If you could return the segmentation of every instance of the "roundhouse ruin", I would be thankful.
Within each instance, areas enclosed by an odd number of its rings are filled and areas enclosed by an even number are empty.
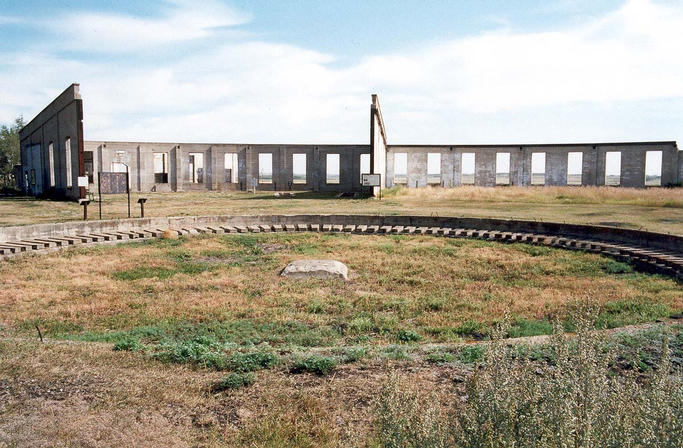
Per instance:
[[[72,84],[46,107],[20,131],[21,164],[16,167],[18,186],[25,194],[70,200],[84,198],[87,190],[96,191],[102,173],[128,173],[129,189],[140,192],[170,192],[200,190],[268,190],[275,191],[304,190],[319,192],[358,192],[377,187],[362,187],[362,174],[380,174],[381,186],[386,188],[401,184],[410,187],[475,185],[479,186],[534,185],[562,186],[566,185],[642,187],[678,185],[683,181],[683,159],[675,141],[608,143],[471,145],[389,145],[377,94],[371,97],[369,143],[355,145],[191,143],[88,141],[83,140],[83,101],[79,92],[79,84]]]

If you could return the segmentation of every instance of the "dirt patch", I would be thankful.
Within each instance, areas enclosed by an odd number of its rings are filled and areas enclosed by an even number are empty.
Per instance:
[[[258,245],[259,249],[265,254],[268,254],[286,249],[289,247],[285,244],[275,243],[264,243]]]

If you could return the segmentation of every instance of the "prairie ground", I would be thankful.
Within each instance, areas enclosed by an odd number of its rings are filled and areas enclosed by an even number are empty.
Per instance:
[[[511,218],[607,225],[631,228],[641,228],[653,231],[683,234],[683,188],[634,189],[607,187],[508,187],[486,188],[482,187],[430,188],[416,189],[397,188],[386,191],[382,200],[366,199],[337,199],[332,196],[307,192],[296,193],[294,199],[277,199],[271,193],[221,192],[213,191],[197,192],[132,194],[132,216],[139,216],[138,196],[149,198],[145,208],[145,216],[163,216],[241,214],[343,213],[362,214],[405,214],[451,216],[469,216]],[[22,225],[35,223],[77,220],[82,219],[82,210],[76,203],[39,200],[28,198],[0,198],[0,225]],[[125,195],[103,196],[103,219],[127,218],[127,199]],[[97,203],[92,203],[89,209],[90,219],[98,217]]]
[[[683,295],[673,279],[634,272],[630,266],[599,255],[529,245],[440,238],[431,236],[280,233],[194,237],[78,249],[37,257],[15,259],[0,265],[5,290],[0,302],[0,321],[5,327],[33,332],[37,324],[47,336],[109,342],[129,337],[155,342],[187,332],[210,334],[240,347],[259,345],[306,347],[339,347],[361,345],[382,345],[417,341],[433,343],[485,338],[491,325],[507,316],[513,321],[512,335],[549,334],[552,320],[561,319],[568,327],[567,313],[580,302],[602,308],[599,325],[609,327],[655,320],[683,311]],[[278,276],[289,261],[304,258],[337,259],[347,264],[352,272],[350,281],[318,279],[295,280]]]

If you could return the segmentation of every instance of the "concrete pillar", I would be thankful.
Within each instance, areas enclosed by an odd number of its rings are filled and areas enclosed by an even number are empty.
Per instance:
[[[452,147],[448,150],[444,150],[441,154],[441,182],[442,186],[447,187],[452,187],[454,182],[454,174],[453,170],[455,154]]]
[[[388,151],[386,155],[387,156],[386,163],[386,173],[384,173],[384,177],[386,175],[385,184],[388,188],[394,187],[394,153]]]
[[[247,148],[242,148],[237,150],[238,152],[238,189],[244,191],[248,189],[248,172],[247,153]]]
[[[477,153],[475,157],[475,185],[480,186],[495,186],[495,173],[496,151],[492,149],[493,150],[484,150]]]
[[[134,173],[136,181],[136,188],[138,192],[140,192],[142,187],[141,172],[142,174],[141,157],[141,148],[139,144],[136,149],[136,160],[135,173]]]
[[[630,148],[626,151],[622,151],[620,179],[621,186],[628,187],[636,187],[634,188],[644,187],[645,183],[645,150],[637,148]]]
[[[546,151],[546,165],[545,169],[546,175],[546,185],[553,186],[565,186],[567,183],[568,152],[563,150],[553,150],[551,151]]]
[[[661,172],[662,178],[662,186],[677,184],[683,182],[683,154],[675,147],[662,149],[662,168]]]
[[[407,161],[407,184],[408,188],[423,187],[427,186],[427,153],[421,151],[419,152],[408,152]]]
[[[462,186],[462,176],[461,178],[462,170],[462,151],[453,151],[453,186]]]
[[[171,162],[170,166],[171,176],[171,184],[172,190],[178,192],[183,191],[182,164],[182,151],[180,145],[176,145],[171,152]]]
[[[311,180],[313,188],[313,191],[318,192],[320,191],[321,181],[324,180],[325,174],[325,165],[321,160],[319,147],[315,146],[313,150],[313,160],[314,168],[311,173]]]

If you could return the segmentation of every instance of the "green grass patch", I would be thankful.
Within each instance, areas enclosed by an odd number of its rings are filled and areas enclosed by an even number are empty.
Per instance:
[[[615,328],[627,325],[631,325],[653,321],[669,317],[673,311],[666,305],[660,303],[642,302],[631,300],[626,301],[608,302],[604,305],[599,313],[595,324],[597,328]]]
[[[485,349],[482,345],[469,345],[464,347],[459,351],[457,356],[457,360],[463,363],[470,364],[481,361],[483,357]]]
[[[118,341],[114,344],[113,351],[138,351],[143,349],[144,347],[137,338],[130,337]]]
[[[294,360],[290,368],[290,373],[298,374],[303,373],[313,373],[317,375],[326,375],[334,371],[337,365],[337,361],[333,358],[324,356],[312,355],[303,357]]]
[[[456,360],[456,356],[452,353],[440,351],[428,354],[425,359],[430,363],[440,365],[454,362]]]
[[[406,343],[411,343],[420,341],[422,338],[420,334],[413,330],[409,329],[400,329],[396,334],[396,338],[399,342]]]
[[[216,382],[211,385],[210,390],[211,392],[216,393],[228,390],[234,390],[250,386],[255,382],[255,375],[250,372],[234,372]]]
[[[552,334],[553,330],[553,326],[552,323],[546,320],[527,319],[517,318],[511,325],[508,331],[508,337],[514,338]]]

